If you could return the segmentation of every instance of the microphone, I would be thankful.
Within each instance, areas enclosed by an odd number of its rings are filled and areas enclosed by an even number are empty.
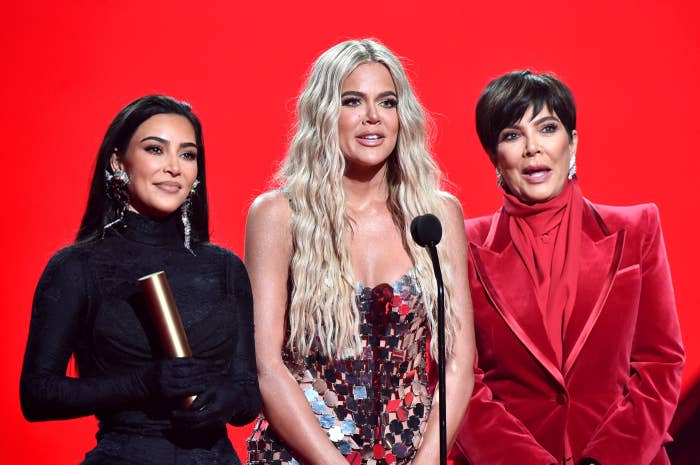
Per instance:
[[[415,218],[414,219],[411,224],[410,229],[413,240],[421,247],[434,246],[438,244],[442,237],[442,227],[439,219],[434,215],[429,213]]]
[[[445,328],[444,305],[444,285],[440,268],[439,259],[436,247],[442,237],[442,228],[440,220],[433,214],[428,213],[414,218],[410,227],[412,238],[419,246],[427,248],[432,261],[437,287],[437,328],[438,350],[439,403],[439,428],[440,450],[440,465],[447,465],[446,417],[445,354]]]

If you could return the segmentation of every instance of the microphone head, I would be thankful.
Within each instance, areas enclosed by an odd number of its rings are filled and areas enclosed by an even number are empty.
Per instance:
[[[412,238],[419,246],[424,247],[431,245],[435,245],[440,242],[442,235],[442,228],[440,220],[435,215],[428,213],[414,218],[410,227]]]

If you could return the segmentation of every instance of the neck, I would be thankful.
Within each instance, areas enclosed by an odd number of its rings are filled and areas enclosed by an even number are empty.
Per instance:
[[[361,210],[377,202],[385,204],[389,193],[388,186],[386,180],[386,163],[379,166],[362,169],[354,168],[348,169],[343,177],[343,189],[345,194],[346,204],[350,209],[357,210]]]
[[[166,245],[175,245],[182,248],[183,240],[180,228],[180,221],[178,215],[175,213],[162,217],[149,217],[130,210],[125,213],[123,224],[118,229],[119,233],[124,237],[131,240],[142,243],[159,246]]]

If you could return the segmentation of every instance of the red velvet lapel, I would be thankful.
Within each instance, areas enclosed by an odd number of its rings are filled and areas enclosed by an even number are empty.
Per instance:
[[[563,372],[565,376],[571,369],[595,324],[602,310],[617,273],[622,255],[625,234],[624,229],[611,234],[597,212],[587,201],[583,211],[580,268],[576,299],[572,312],[565,330],[564,345],[564,361]]]
[[[547,335],[538,306],[531,279],[509,236],[507,221],[507,217],[499,212],[494,215],[489,233],[483,246],[470,242],[469,247],[477,275],[491,301],[496,309],[516,336],[557,382],[564,386],[564,379],[561,371],[556,362],[555,354]]]
[[[494,215],[488,235],[483,245],[470,242],[469,247],[477,275],[492,303],[513,332],[556,381],[565,387],[564,376],[572,367],[601,312],[613,283],[621,260],[624,241],[624,229],[611,234],[591,204],[586,201],[582,220],[581,257],[576,300],[565,331],[564,344],[564,363],[563,370],[558,366],[539,311],[531,280],[523,263],[512,244],[509,236],[506,216],[499,212]]]

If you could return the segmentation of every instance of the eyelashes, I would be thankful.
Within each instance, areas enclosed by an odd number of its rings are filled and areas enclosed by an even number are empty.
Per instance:
[[[379,102],[379,105],[386,108],[396,108],[398,104],[398,100],[394,98],[388,98]]]
[[[505,142],[512,141],[518,138],[520,134],[514,131],[508,131],[502,133],[499,138],[499,142]]]
[[[159,155],[163,154],[163,148],[157,145],[149,145],[145,147],[145,151],[155,155]]]
[[[516,130],[505,130],[499,135],[498,142],[506,142],[513,141],[517,139],[521,136],[520,132]],[[558,123],[550,122],[546,124],[539,128],[539,132],[547,135],[550,134],[556,133],[560,127]]]
[[[341,104],[344,106],[355,107],[359,106],[361,104],[361,100],[357,97],[346,97],[341,100]]]
[[[162,155],[165,153],[163,147],[153,144],[155,145],[149,145],[143,148],[145,151],[151,154],[156,155]],[[197,153],[193,151],[187,151],[178,155],[182,158],[189,161],[197,160]]]
[[[346,97],[341,100],[341,106],[355,107],[359,107],[363,102],[359,97]],[[398,104],[398,100],[394,97],[382,99],[376,103],[383,108],[387,108],[389,109],[396,108]]]

